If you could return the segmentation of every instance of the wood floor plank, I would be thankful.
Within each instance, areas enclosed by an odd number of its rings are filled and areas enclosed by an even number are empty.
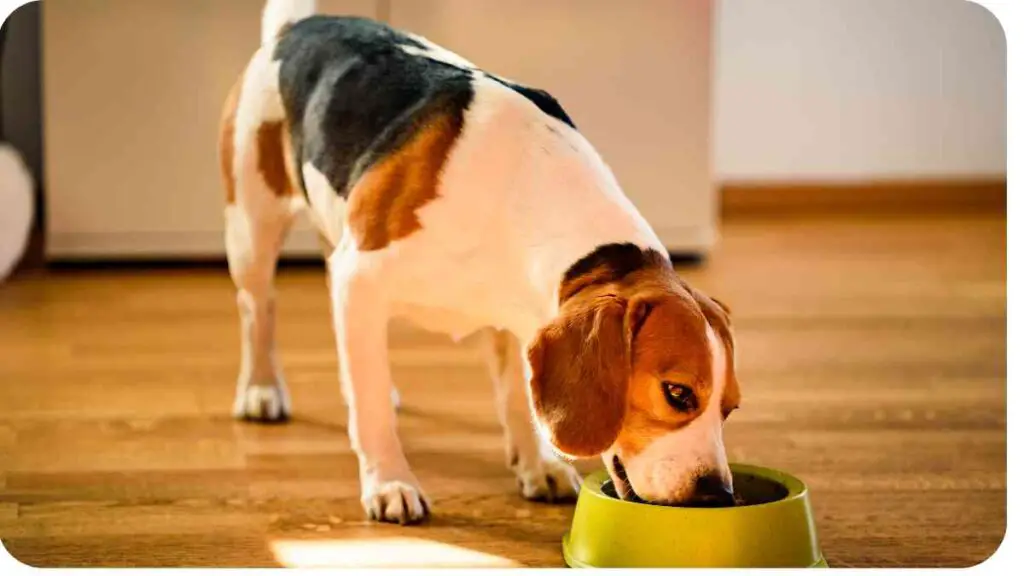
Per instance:
[[[392,365],[402,397],[399,426],[413,467],[434,502],[435,517],[423,527],[378,526],[364,520],[358,501],[357,465],[348,441],[323,272],[316,269],[285,268],[278,281],[280,357],[293,394],[294,422],[267,427],[235,422],[229,417],[239,354],[234,288],[224,270],[119,270],[63,271],[20,276],[0,289],[0,539],[18,559],[36,566],[200,566],[379,565],[415,551],[430,566],[561,566],[559,543],[574,509],[522,501],[504,462],[502,439],[485,370],[473,350],[396,321],[391,332]],[[727,222],[713,257],[702,266],[680,268],[682,276],[730,304],[738,332],[743,403],[725,428],[730,459],[786,469],[808,482],[823,550],[832,566],[969,566],[996,550],[1006,525],[1006,225],[1004,217],[971,215],[965,217],[768,219]],[[586,473],[601,465],[593,460],[578,465]]]

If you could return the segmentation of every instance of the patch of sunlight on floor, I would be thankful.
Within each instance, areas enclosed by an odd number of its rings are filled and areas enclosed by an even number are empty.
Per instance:
[[[445,567],[520,567],[519,563],[509,559],[454,545],[418,538],[393,537],[385,538],[333,540],[283,540],[270,542],[270,548],[276,559],[285,567],[298,568],[345,567],[420,568]]]

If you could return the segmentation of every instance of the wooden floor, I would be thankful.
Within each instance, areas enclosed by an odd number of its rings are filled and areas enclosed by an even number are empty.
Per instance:
[[[420,527],[375,526],[364,521],[357,500],[356,462],[347,447],[324,280],[319,271],[288,269],[280,277],[280,343],[297,415],[294,424],[269,427],[236,423],[229,418],[239,345],[232,286],[224,271],[77,271],[25,277],[0,288],[0,535],[9,551],[25,563],[44,566],[257,566],[408,562],[414,565],[561,565],[559,544],[573,507],[524,503],[516,495],[515,480],[503,467],[500,435],[485,374],[472,351],[398,325],[393,336],[395,376],[405,399],[400,424],[412,464],[435,503],[435,518]],[[681,269],[682,274],[733,306],[740,339],[744,403],[726,428],[732,459],[785,468],[809,483],[823,549],[833,566],[963,566],[978,563],[995,550],[1005,529],[1006,363],[1005,221],[1002,217],[875,219],[729,223],[714,257],[701,268]]]

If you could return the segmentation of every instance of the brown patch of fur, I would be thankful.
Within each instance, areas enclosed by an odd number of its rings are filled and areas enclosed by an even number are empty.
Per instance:
[[[504,374],[509,365],[509,355],[514,351],[514,343],[513,336],[507,331],[501,330],[495,332],[493,344],[497,370],[499,375]]]
[[[242,82],[240,77],[231,88],[224,104],[220,121],[220,136],[219,145],[220,165],[227,204],[233,204],[235,200],[234,158],[235,152],[234,144],[235,130],[235,121]]]
[[[529,349],[529,359],[532,369],[531,386],[533,403],[538,416],[551,433],[551,441],[558,450],[574,457],[591,457],[599,454],[614,442],[623,425],[626,411],[626,393],[630,376],[628,351],[624,337],[625,303],[621,298],[605,296],[570,302],[558,319],[544,328]]]
[[[293,142],[291,131],[286,126],[282,128],[282,149],[287,181],[291,188],[291,193],[295,194],[300,181]]]
[[[656,277],[664,278],[666,274],[673,274],[670,263],[654,250],[642,250],[636,246],[618,244],[603,247],[574,264],[565,274],[559,290],[559,303],[563,302],[589,286],[619,282],[631,275],[633,281]]]
[[[265,122],[257,130],[256,141],[258,157],[257,167],[265,182],[277,197],[285,197],[290,195],[293,190],[291,184],[294,171],[289,169],[292,148],[290,134],[283,121]]]
[[[543,329],[530,347],[529,357],[533,372],[531,383],[536,413],[550,432],[556,448],[576,458],[594,456],[617,443],[625,458],[635,455],[663,434],[681,428],[708,409],[727,409],[739,397],[732,369],[731,338],[722,337],[727,349],[728,378],[722,407],[709,405],[714,386],[712,351],[706,329],[708,322],[719,331],[725,318],[722,308],[687,287],[671,267],[654,263],[623,277],[617,276],[610,282],[603,276],[614,272],[598,266],[591,272],[571,278],[572,287],[563,286],[562,294],[572,293],[563,303],[559,317]],[[691,387],[698,400],[698,410],[683,414],[666,403],[661,382],[670,381]],[[705,311],[706,300],[716,306],[718,317]]]
[[[643,450],[648,444],[662,435],[685,426],[710,408],[709,403],[714,387],[710,344],[707,340],[704,320],[696,303],[682,290],[665,288],[656,288],[641,297],[648,299],[651,311],[641,330],[637,333],[632,360],[632,377],[629,388],[627,418],[618,442],[622,457],[627,459]],[[664,380],[688,386],[697,398],[698,410],[682,414],[666,402],[662,387]]]
[[[566,280],[561,283],[559,293],[559,302],[564,302],[584,289],[589,286],[615,281],[614,273],[609,266],[601,265],[583,274]]]
[[[450,150],[461,130],[461,119],[450,113],[438,113],[428,120],[425,124],[401,149],[379,162],[359,178],[349,197],[348,223],[357,241],[358,249],[365,251],[378,250],[419,230],[421,226],[416,215],[418,209],[437,197],[439,175],[446,161]]]

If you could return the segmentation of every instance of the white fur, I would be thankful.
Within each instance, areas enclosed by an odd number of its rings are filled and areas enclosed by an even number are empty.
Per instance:
[[[388,299],[382,287],[387,285],[392,271],[377,255],[360,252],[347,236],[330,257],[329,268],[333,317],[338,349],[342,389],[349,409],[348,431],[352,448],[359,460],[363,507],[371,517],[395,521],[418,521],[426,514],[425,498],[407,462],[398,436],[394,407],[391,400],[391,377],[387,351]]]
[[[624,463],[633,490],[641,498],[648,501],[684,501],[692,494],[696,480],[700,476],[706,474],[719,475],[730,488],[732,481],[723,439],[723,418],[721,404],[726,384],[726,353],[716,332],[707,324],[706,329],[707,337],[711,345],[713,364],[712,393],[706,407],[700,416],[684,427],[654,440],[639,454]]]
[[[316,12],[317,6],[316,0],[268,0],[264,6],[262,17],[261,35],[262,43],[267,44],[273,43],[279,30],[286,24],[295,22],[312,15]]]
[[[285,116],[283,104],[279,89],[280,62],[273,60],[274,46],[264,46],[256,51],[250,61],[244,74],[237,107],[234,143],[236,151],[247,150],[247,145],[263,123],[283,120]],[[237,177],[239,173],[239,162],[245,158],[236,154],[235,171]]]
[[[429,330],[447,333],[456,339],[483,331],[508,330],[514,342],[503,372],[491,361],[499,412],[509,449],[519,456],[514,468],[527,497],[561,497],[577,490],[579,478],[533,431],[527,382],[529,375],[524,350],[539,329],[558,315],[557,297],[562,274],[575,261],[605,242],[630,242],[668,254],[593,147],[575,131],[540,111],[533,103],[500,83],[479,73],[474,74],[474,98],[439,179],[438,197],[416,211],[422,228],[378,251],[360,252],[347,222],[346,203],[331,199],[335,192],[323,176],[309,165],[303,167],[313,223],[337,246],[327,260],[342,387],[349,409],[349,435],[360,466],[363,506],[370,517],[393,521],[417,521],[427,513],[425,497],[408,464],[398,437],[387,348],[388,319],[401,315]],[[237,208],[228,210],[228,245],[242,313],[244,350],[239,406],[251,407],[250,394],[265,402],[266,379],[273,390],[284,390],[273,359],[273,285],[266,275],[294,210],[261,187],[251,144],[255,130],[263,122],[284,117],[277,85],[278,64],[271,61],[273,33],[298,12],[283,12],[284,2],[270,0],[264,15],[264,43],[247,70],[239,105],[234,172],[239,185]],[[429,47],[420,54],[461,67],[476,69],[470,61],[421,39]]]
[[[485,327],[511,330],[523,344],[531,341],[538,329],[557,315],[557,296],[562,274],[574,261],[606,242],[631,242],[667,253],[651,229],[622,192],[610,171],[587,141],[576,132],[542,113],[529,101],[496,81],[478,77],[474,82],[475,98],[465,116],[463,130],[451,151],[441,177],[438,198],[416,211],[423,229],[368,257],[391,260],[396,273],[386,288],[394,311],[431,330],[444,331],[457,340]]]
[[[350,229],[343,229],[328,263],[343,391],[348,403],[351,442],[360,462],[364,506],[370,516],[391,520],[418,520],[426,511],[417,502],[425,497],[405,458],[397,433],[394,408],[389,400],[391,373],[388,365],[386,330],[389,318],[401,315],[429,330],[444,332],[457,339],[484,329],[507,329],[516,337],[515,356],[508,373],[494,376],[507,440],[520,454],[516,469],[524,495],[535,498],[562,497],[578,488],[578,477],[533,432],[526,382],[529,376],[522,350],[539,328],[557,315],[557,294],[562,274],[574,261],[602,243],[624,241],[665,251],[650,228],[639,216],[593,148],[579,134],[543,114],[523,97],[492,79],[476,77],[474,102],[466,113],[463,129],[440,176],[438,198],[416,212],[423,229],[376,252],[359,251]],[[330,201],[332,191],[324,178],[306,167],[313,219],[328,238],[339,238],[337,223],[346,222],[345,203]],[[401,510],[404,498],[408,517],[396,517]],[[555,483],[552,495],[548,477]]]
[[[387,510],[400,510],[395,498],[424,497],[397,440],[394,410],[387,399],[391,376],[387,359],[386,325],[390,317],[403,316],[429,330],[444,332],[458,339],[481,330],[506,329],[516,337],[516,358],[510,373],[494,376],[508,443],[520,452],[516,469],[524,495],[535,498],[562,497],[578,488],[578,477],[533,432],[527,388],[528,366],[523,359],[524,349],[539,328],[555,317],[561,275],[577,259],[605,242],[629,242],[666,251],[623,193],[598,154],[579,134],[545,115],[523,97],[494,80],[479,77],[475,80],[475,97],[440,178],[438,198],[416,212],[423,229],[378,251],[361,252],[347,228],[329,262],[343,389],[349,405],[349,428],[353,447],[360,460],[364,506],[370,515],[395,520]],[[319,213],[317,222],[344,222],[343,214]],[[555,483],[554,494],[549,494],[548,477]],[[415,517],[422,509],[413,506],[408,512]]]
[[[225,209],[225,241],[230,272],[238,291],[237,298],[242,330],[242,357],[233,412],[235,416],[263,420],[276,420],[286,417],[291,409],[287,388],[276,359],[274,272],[281,244],[291,225],[297,208],[291,200],[276,197],[258,170],[258,151],[255,145],[257,132],[263,123],[282,119],[284,114],[276,77],[280,64],[271,61],[272,47],[264,47],[257,50],[243,76],[235,120],[233,178],[235,185],[235,202]]]
[[[339,244],[344,231],[344,217],[346,213],[346,200],[331,185],[327,179],[310,161],[302,165],[302,173],[306,191],[309,201],[311,217],[315,220],[317,227],[333,246]]]
[[[427,39],[412,33],[405,32],[407,35],[424,45],[427,49],[422,49],[414,46],[402,45],[401,49],[409,54],[418,55],[455,66],[467,70],[478,70],[477,66],[463,57],[435,44]]]

